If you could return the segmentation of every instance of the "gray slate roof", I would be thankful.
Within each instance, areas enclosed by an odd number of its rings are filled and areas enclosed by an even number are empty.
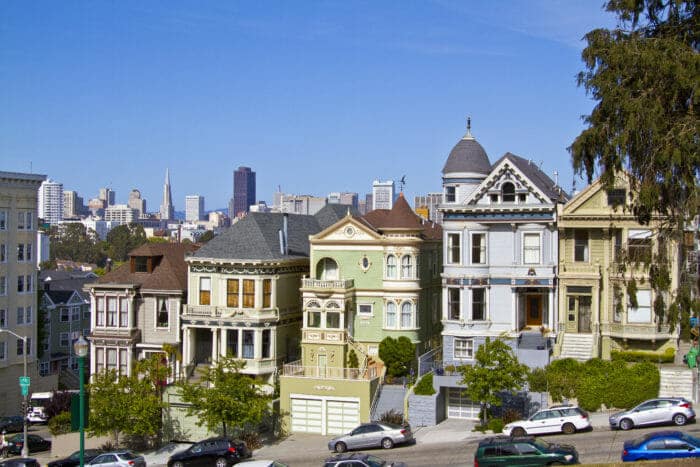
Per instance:
[[[473,137],[465,136],[454,147],[451,151],[442,171],[443,174],[465,172],[471,172],[486,175],[490,172],[491,166],[489,159],[484,149]]]
[[[252,212],[203,246],[191,257],[196,258],[209,258],[243,260],[277,260],[309,257],[309,236],[317,233],[345,217],[349,208],[351,214],[357,214],[356,210],[346,205],[329,204],[314,215],[287,214],[288,218],[288,255],[283,255],[280,249],[279,233],[283,228],[284,213],[258,213]]]
[[[539,189],[548,197],[553,201],[559,201],[564,202],[569,199],[569,195],[560,187],[556,186],[553,180],[534,163],[517,155],[508,152],[493,164],[493,168],[497,167],[502,161],[507,159],[515,166]]]

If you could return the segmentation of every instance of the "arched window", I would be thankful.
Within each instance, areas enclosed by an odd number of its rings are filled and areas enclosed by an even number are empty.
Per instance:
[[[395,302],[386,302],[386,314],[385,318],[386,322],[386,328],[395,328],[396,326],[397,312],[397,308]]]
[[[412,259],[410,255],[404,255],[401,259],[401,265],[402,263],[401,272],[401,277],[404,278],[412,278]]]
[[[515,202],[515,188],[513,184],[509,182],[508,183],[504,183],[502,186],[502,201],[505,202]]]
[[[397,270],[396,272],[397,266],[396,257],[393,255],[388,255],[386,260],[387,262],[386,275],[388,279],[395,279],[397,274]]]
[[[307,308],[320,308],[320,305],[318,301],[312,300],[307,303]]]
[[[316,278],[320,280],[338,280],[338,268],[337,264],[333,259],[329,258],[322,258],[317,265],[317,269]]]
[[[401,328],[413,328],[412,321],[412,304],[409,302],[404,302],[401,307]]]

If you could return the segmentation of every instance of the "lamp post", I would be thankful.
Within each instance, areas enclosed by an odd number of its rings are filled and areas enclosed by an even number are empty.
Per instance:
[[[84,359],[88,352],[89,345],[82,335],[74,342],[74,351],[78,358],[79,370],[79,434],[80,438],[79,446],[80,452],[79,457],[80,467],[84,467],[84,422],[85,418],[84,373]]]
[[[28,438],[28,422],[27,420],[28,416],[26,412],[28,405],[28,390],[24,397],[24,403],[23,424],[23,444],[21,452],[21,456],[25,458],[29,457]],[[0,329],[0,332],[6,332],[23,341],[23,374],[26,381],[27,373],[27,337],[19,335],[7,329]]]

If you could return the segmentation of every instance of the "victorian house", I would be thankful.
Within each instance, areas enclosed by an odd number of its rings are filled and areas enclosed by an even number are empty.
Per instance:
[[[491,164],[485,151],[468,129],[467,133],[452,149],[443,168],[443,201],[439,208],[443,215],[444,261],[442,279],[443,366],[448,368],[472,364],[477,350],[486,340],[505,336],[521,362],[533,367],[543,367],[549,362],[558,320],[556,284],[558,254],[557,207],[567,200],[567,195],[533,162],[510,153]],[[474,418],[478,416],[479,406],[464,398],[457,376],[436,377],[436,383],[445,402],[447,417]]]
[[[302,215],[275,213],[250,213],[202,247],[197,253],[187,258],[189,298],[182,316],[183,359],[191,375],[198,365],[210,365],[221,356],[232,356],[245,362],[243,373],[255,376],[272,386],[275,382],[278,370],[284,363],[298,359],[300,349],[302,314],[299,291],[303,277],[309,274],[309,237],[341,218],[347,212],[348,206],[329,204],[314,215]]]
[[[632,212],[627,175],[617,176],[614,188],[606,189],[598,179],[564,205],[559,207],[559,307],[558,338],[555,353],[561,357],[569,357],[584,360],[597,357],[610,359],[614,352],[645,351],[658,355],[675,350],[679,331],[655,312],[655,302],[665,313],[677,287],[678,275],[678,244],[659,235],[659,227],[664,219],[653,215],[647,225],[641,225]],[[670,291],[657,295],[650,285],[650,274],[643,264],[651,261],[658,264],[657,258],[670,261]],[[635,287],[627,286],[634,281]]]
[[[121,374],[131,375],[133,361],[149,357],[152,353],[161,354],[172,370],[172,379],[180,373],[179,359],[168,359],[169,349],[179,349],[181,345],[180,315],[187,300],[187,268],[185,256],[197,250],[193,244],[167,243],[147,243],[129,252],[129,260],[116,269],[107,273],[96,281],[85,286],[85,290],[89,293],[91,305],[90,368],[91,373],[107,370],[114,370]]]
[[[280,388],[280,406],[282,414],[287,414],[285,422],[290,431],[324,434],[346,433],[359,424],[370,420],[372,404],[376,399],[383,367],[378,355],[379,345],[384,338],[405,336],[415,343],[417,355],[439,345],[440,308],[441,226],[421,218],[412,211],[401,193],[391,208],[374,210],[361,217],[348,214],[336,223],[310,237],[310,275],[302,280],[303,319],[301,339],[301,359],[284,365]]]

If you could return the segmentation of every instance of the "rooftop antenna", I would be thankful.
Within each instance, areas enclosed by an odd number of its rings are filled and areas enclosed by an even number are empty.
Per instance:
[[[29,173],[33,173],[33,168],[32,161],[29,161],[30,168]]]
[[[405,178],[406,180],[406,176],[404,174],[399,182],[401,187],[400,190],[402,193],[403,191],[404,187],[406,183]]]
[[[463,139],[473,139],[473,137],[471,133],[471,120],[470,116],[467,116],[467,132],[464,137]]]

